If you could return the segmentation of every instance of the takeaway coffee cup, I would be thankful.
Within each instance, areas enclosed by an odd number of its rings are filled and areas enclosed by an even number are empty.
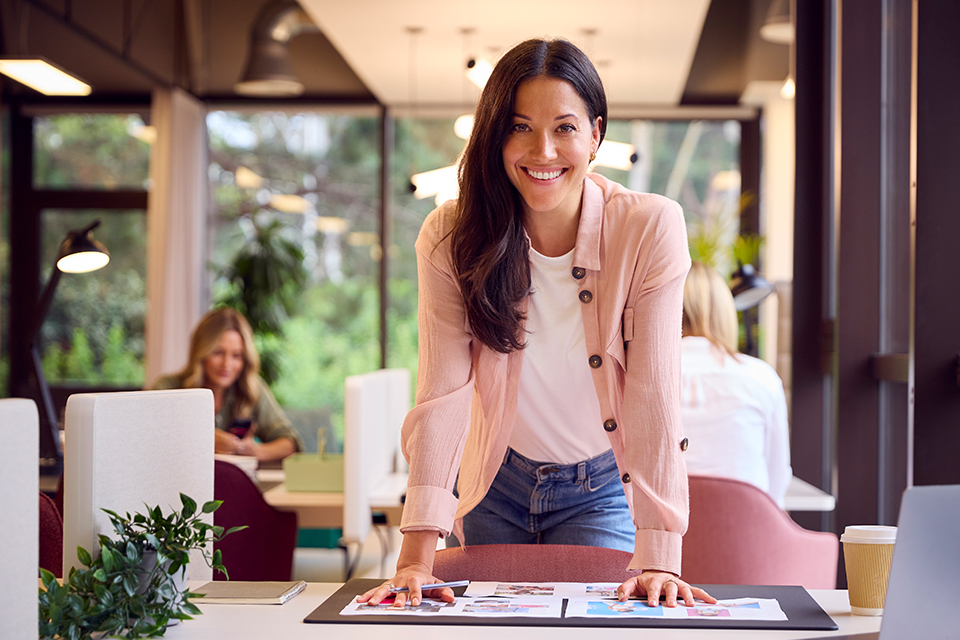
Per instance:
[[[856,615],[875,616],[882,615],[896,536],[898,528],[891,526],[846,526],[841,538],[845,563],[851,612]]]

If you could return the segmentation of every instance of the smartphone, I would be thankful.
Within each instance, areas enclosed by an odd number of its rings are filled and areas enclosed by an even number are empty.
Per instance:
[[[236,418],[227,429],[228,432],[240,438],[245,437],[251,427],[252,422],[252,418]]]

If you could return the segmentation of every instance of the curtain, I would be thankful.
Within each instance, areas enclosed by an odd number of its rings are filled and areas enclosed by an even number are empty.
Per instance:
[[[147,314],[145,332],[145,383],[148,387],[160,375],[178,370],[186,364],[190,332],[206,308],[206,280],[203,276],[206,246],[205,214],[207,162],[206,154],[205,109],[202,103],[180,89],[162,88],[153,92],[151,120],[158,134],[150,157],[150,176],[152,183],[149,196],[147,222]]]

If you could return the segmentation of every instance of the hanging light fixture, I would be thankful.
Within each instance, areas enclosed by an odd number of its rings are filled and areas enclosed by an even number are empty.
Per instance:
[[[90,94],[92,90],[91,86],[65,70],[43,58],[11,57],[0,58],[0,73],[5,75],[45,95],[54,96],[85,96]]]
[[[234,90],[242,95],[257,96],[297,96],[304,92],[304,86],[294,74],[289,58],[288,45],[290,39],[305,31],[317,31],[316,27],[295,0],[277,0],[266,5],[259,14],[252,29],[247,63],[241,80],[234,85]]]
[[[780,44],[788,44],[794,40],[794,29],[792,21],[791,0],[771,0],[764,23],[760,28],[760,37],[767,41]]]

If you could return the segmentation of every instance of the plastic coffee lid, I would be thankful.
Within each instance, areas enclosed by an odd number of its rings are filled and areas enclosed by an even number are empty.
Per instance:
[[[843,542],[862,544],[888,544],[896,540],[897,532],[897,527],[893,526],[871,525],[858,525],[854,526],[846,526],[843,534],[840,539]]]

